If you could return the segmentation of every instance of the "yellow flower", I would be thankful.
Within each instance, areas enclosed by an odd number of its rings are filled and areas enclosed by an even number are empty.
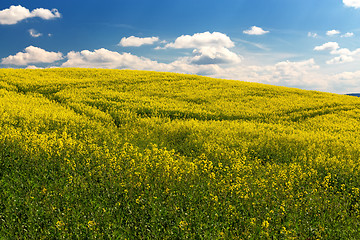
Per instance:
[[[179,226],[182,230],[184,230],[188,224],[186,221],[180,221]]]
[[[96,226],[96,222],[94,221],[88,221],[88,226],[90,229],[95,226]]]
[[[267,229],[269,226],[269,222],[266,220],[265,219],[262,223],[262,227]]]
[[[65,223],[59,220],[59,221],[56,222],[56,226],[60,231],[62,228],[63,226],[64,228],[65,224]]]

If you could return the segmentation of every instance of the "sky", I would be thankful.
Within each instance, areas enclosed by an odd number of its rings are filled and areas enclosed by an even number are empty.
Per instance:
[[[360,93],[360,0],[172,0],[79,0],[75,1],[67,0],[0,0],[0,68],[33,68],[78,67],[147,70],[193,74],[219,78],[229,79],[337,93]]]

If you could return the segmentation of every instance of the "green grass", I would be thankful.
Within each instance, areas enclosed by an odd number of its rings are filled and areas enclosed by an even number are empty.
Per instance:
[[[360,98],[236,81],[223,80],[189,75],[140,71],[81,69],[14,70],[2,69],[0,73],[0,239],[360,239]]]

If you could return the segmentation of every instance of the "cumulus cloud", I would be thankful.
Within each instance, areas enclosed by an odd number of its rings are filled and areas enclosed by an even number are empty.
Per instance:
[[[328,91],[340,93],[356,93],[360,92],[359,80],[360,78],[360,71],[356,71],[354,72],[343,72],[332,76],[328,76],[329,86],[329,87]]]
[[[294,87],[312,90],[326,91],[330,92],[339,93],[360,92],[359,82],[360,76],[360,71],[354,72],[343,72],[336,74],[327,74],[321,71],[320,66],[316,64],[315,60],[311,58],[303,61],[285,61],[279,62],[273,65],[267,65],[263,66],[257,65],[250,66],[240,65],[236,67],[222,68],[221,67],[214,69],[213,73],[207,75],[212,77],[223,78],[268,84],[280,86]]]
[[[212,47],[222,47],[229,48],[234,47],[234,44],[229,37],[225,34],[217,32],[209,33],[211,32],[206,32],[202,33],[197,33],[191,36],[189,35],[183,35],[179,37],[174,41],[176,42],[170,43],[165,45],[165,48],[169,48],[184,49],[191,48]]]
[[[196,49],[192,52],[195,56],[191,58],[190,62],[194,64],[202,65],[211,64],[232,64],[241,62],[241,57],[227,49],[227,48],[222,47],[218,48],[214,47],[204,47],[202,48]]]
[[[350,32],[348,32],[344,34],[340,37],[353,37],[354,35],[354,33]]]
[[[243,31],[244,34],[253,35],[263,35],[269,33],[269,31],[266,31],[261,28],[256,26],[253,26],[248,30]]]
[[[346,48],[340,48],[339,44],[335,42],[329,42],[319,46],[315,47],[314,50],[317,51],[329,51],[331,55],[340,55],[329,60],[325,63],[330,64],[338,64],[343,63],[352,62],[356,59],[353,57],[359,56],[360,54],[360,48],[356,49],[357,50],[351,51]]]
[[[331,30],[327,31],[326,35],[329,36],[334,36],[340,34],[340,31],[336,30]]]
[[[36,38],[42,36],[42,34],[38,32],[34,29],[29,29],[29,32],[30,36]]]
[[[79,52],[71,51],[66,55],[67,61],[63,63],[61,67],[78,67],[101,68],[124,69],[148,70],[196,74],[220,78],[224,78],[269,84],[281,86],[296,87],[315,90],[339,92],[339,91],[346,92],[358,83],[360,76],[360,71],[353,73],[347,72],[335,75],[327,76],[319,72],[319,66],[315,63],[314,59],[310,59],[302,61],[285,61],[279,62],[273,65],[260,66],[256,65],[250,66],[239,63],[236,65],[222,65],[211,59],[219,59],[218,57],[206,59],[204,56],[213,50],[209,49],[206,54],[200,53],[192,57],[181,57],[170,63],[161,63],[144,57],[140,57],[129,53],[119,53],[102,48],[93,51],[85,50]],[[47,54],[51,54],[44,50],[30,46],[25,52],[3,59],[3,64],[9,63],[14,64],[14,62],[23,64],[33,62],[48,62],[59,60],[61,55],[57,57],[53,56],[51,61],[49,60],[50,56],[44,57]],[[31,54],[32,51],[42,53],[43,58],[35,57],[36,54]],[[38,67],[30,64],[27,68],[34,69]],[[28,53],[33,56],[24,56]],[[339,48],[335,51],[343,50]],[[217,49],[214,53],[218,53]],[[228,60],[231,62],[235,60]]]
[[[360,8],[360,0],[343,0],[343,2],[345,5],[345,6],[349,7]]]
[[[30,12],[30,10],[20,5],[16,6],[13,5],[9,7],[11,8],[5,9],[0,11],[0,24],[5,25],[12,25],[17,23],[25,19],[37,17],[41,18],[45,20],[48,20],[61,17],[61,15],[57,9],[52,9],[52,10],[41,8],[34,9],[34,10]]]
[[[341,55],[337,57],[335,57],[332,59],[328,61],[325,62],[328,64],[338,64],[342,63],[353,62],[354,60],[355,59],[351,56],[347,55]]]
[[[339,48],[339,44],[336,42],[328,42],[320,46],[317,46],[313,49],[316,51],[322,51],[326,50],[333,51]]]
[[[311,90],[327,91],[337,93],[360,92],[359,82],[360,76],[360,71],[354,72],[343,72],[335,75],[322,72],[320,66],[316,64],[315,60],[313,58],[301,61],[285,61],[279,62],[273,65],[267,65],[263,66],[259,65],[248,66],[240,64],[238,66],[230,67],[222,67],[218,65],[210,65],[213,67],[207,69],[208,71],[203,74],[211,77],[231,79],[275,85],[300,88]],[[201,74],[199,69],[197,69],[196,74]]]
[[[175,42],[166,44],[163,49],[169,48],[182,49],[193,48],[193,56],[183,58],[183,61],[189,64],[205,65],[218,64],[235,64],[241,62],[242,57],[231,51],[227,48],[231,48],[235,46],[234,42],[225,34],[217,32],[209,33],[211,32],[206,32],[202,33],[197,33],[191,36],[189,35],[183,35],[177,38]]]
[[[318,77],[314,77],[319,67],[315,62],[314,59],[308,59],[308,60],[296,62],[289,61],[285,61],[279,62],[273,65],[261,66],[249,66],[235,67],[223,69],[219,72],[213,77],[219,77],[231,79],[238,79],[246,81],[257,82],[268,84],[283,86],[296,87],[301,87],[310,89],[314,89],[323,88],[325,83],[321,81],[320,82]]]
[[[319,66],[315,63],[314,59],[308,59],[308,60],[296,62],[286,61],[280,62],[272,66],[266,68],[262,71],[259,72],[261,77],[265,80],[261,81],[268,83],[272,83],[278,85],[294,87],[313,87],[317,85],[319,87],[324,83],[318,82],[314,82],[314,78],[310,77],[315,73],[312,71],[319,69]]]
[[[100,68],[128,69],[149,70],[159,70],[166,71],[170,69],[165,65],[167,64],[162,64],[144,57],[139,57],[135,55],[128,53],[119,53],[102,48],[93,51],[85,50],[78,52],[72,51],[67,54],[67,61],[61,65],[64,67],[77,67]]]
[[[153,44],[158,41],[159,41],[159,38],[157,37],[153,37],[141,38],[133,36],[131,36],[127,38],[126,37],[122,38],[118,45],[120,46],[127,47],[138,47],[144,45],[149,45]]]
[[[38,9],[34,9],[31,13],[31,17],[37,17],[41,18],[45,20],[48,20],[56,18],[60,18],[61,16],[61,15],[57,9],[52,9],[51,11],[47,9],[41,8],[36,8]]]
[[[1,63],[3,64],[10,65],[15,65],[24,66],[29,64],[30,63],[51,63],[62,59],[63,58],[62,53],[58,52],[49,52],[40,48],[32,46],[30,46],[25,49],[25,52],[20,52],[15,55],[11,55],[7,57],[2,59]]]
[[[85,50],[78,52],[72,51],[67,54],[67,61],[61,65],[64,67],[76,67],[97,68],[120,69],[127,69],[146,70],[161,71],[183,73],[205,75],[209,76],[215,74],[220,71],[221,67],[216,64],[201,64],[203,59],[194,59],[190,57],[181,57],[170,63],[160,63],[144,57],[139,57],[129,53],[119,53],[102,48],[93,51]],[[194,62],[198,60],[198,62]]]

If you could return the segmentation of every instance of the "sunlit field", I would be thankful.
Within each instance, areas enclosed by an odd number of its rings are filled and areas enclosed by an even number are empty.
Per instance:
[[[355,97],[235,81],[215,79],[191,75],[138,71],[81,69],[17,70],[1,69],[0,74],[0,239],[360,239],[360,99]]]

